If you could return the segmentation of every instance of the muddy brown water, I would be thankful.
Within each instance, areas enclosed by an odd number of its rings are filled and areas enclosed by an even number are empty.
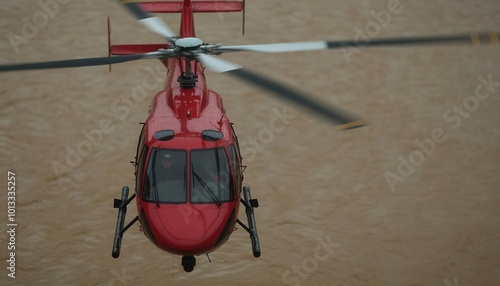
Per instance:
[[[28,72],[4,73],[0,75],[0,147],[3,190],[0,194],[0,215],[2,224],[0,237],[1,285],[430,285],[497,285],[500,280],[500,112],[500,59],[498,47],[445,46],[341,50],[282,54],[227,54],[222,57],[310,92],[314,97],[342,107],[371,121],[369,127],[342,133],[327,122],[231,78],[207,72],[209,86],[223,95],[225,107],[239,135],[246,166],[245,180],[261,203],[256,213],[263,254],[258,260],[252,257],[248,235],[239,228],[225,245],[210,255],[212,263],[200,255],[195,271],[187,274],[181,269],[180,258],[156,249],[134,225],[125,236],[121,256],[117,261],[110,256],[116,217],[112,202],[123,185],[133,185],[133,169],[129,162],[134,155],[141,122],[145,120],[151,98],[162,87],[165,72],[156,60],[115,65],[111,73],[104,67]],[[365,1],[247,1],[246,36],[241,36],[241,17],[237,14],[195,15],[197,36],[210,43],[239,44],[354,38],[368,33],[375,37],[439,34],[478,31],[500,31],[500,4],[496,1],[400,1],[387,0]],[[162,40],[146,30],[113,1],[57,1],[41,0],[52,5],[48,13],[35,1],[4,1],[0,5],[0,63],[11,63],[107,55],[106,16],[111,15],[114,43],[154,43]],[[16,175],[15,279],[8,277],[9,244],[7,174],[10,169]],[[106,135],[89,145],[85,134],[99,129],[101,120],[110,120]],[[165,15],[174,30],[178,29],[179,15]],[[139,92],[146,79],[151,84],[145,95]],[[55,173],[54,164],[68,167]],[[80,156],[70,156],[71,150],[80,150]],[[129,209],[128,219],[133,218],[134,208]],[[388,13],[391,4],[396,13]]]

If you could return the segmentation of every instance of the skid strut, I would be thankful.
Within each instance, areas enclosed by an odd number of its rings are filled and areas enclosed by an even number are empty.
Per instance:
[[[251,199],[250,187],[244,185],[243,190],[243,198],[240,199],[241,203],[245,206],[245,211],[247,218],[248,222],[248,226],[244,225],[238,218],[237,223],[245,229],[250,235],[252,246],[252,250],[254,257],[260,257],[261,253],[260,245],[257,230],[255,217],[253,209],[258,207],[258,199]]]
[[[128,199],[129,188],[125,185],[122,189],[121,199],[114,199],[114,208],[118,208],[117,222],[116,227],[113,246],[112,253],[112,258],[118,258],[120,254],[121,244],[123,236],[126,230],[127,230],[139,219],[137,215],[131,222],[130,222],[124,227],[125,218],[127,210],[127,206],[135,197],[135,193]]]

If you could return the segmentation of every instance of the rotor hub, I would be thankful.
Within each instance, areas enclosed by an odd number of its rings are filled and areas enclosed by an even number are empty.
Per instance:
[[[203,43],[203,41],[198,38],[192,37],[185,37],[187,38],[182,38],[175,41],[175,44],[176,46],[181,48],[182,49],[196,49],[200,47]]]

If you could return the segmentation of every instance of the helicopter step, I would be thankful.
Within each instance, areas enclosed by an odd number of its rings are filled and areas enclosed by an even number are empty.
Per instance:
[[[252,246],[252,250],[254,257],[260,257],[261,253],[260,245],[258,236],[257,231],[256,222],[254,212],[254,208],[258,208],[259,204],[257,199],[252,199],[251,197],[250,188],[247,186],[243,186],[243,198],[240,199],[241,203],[245,206],[245,211],[247,218],[248,222],[248,226],[244,225],[238,218],[237,223],[245,229],[250,235],[251,242]]]
[[[117,222],[116,227],[113,246],[112,253],[112,258],[119,258],[123,234],[139,219],[137,215],[131,222],[130,222],[124,227],[125,218],[127,210],[127,206],[135,197],[135,193],[128,199],[129,188],[125,185],[122,189],[121,199],[114,199],[114,208],[118,208]]]

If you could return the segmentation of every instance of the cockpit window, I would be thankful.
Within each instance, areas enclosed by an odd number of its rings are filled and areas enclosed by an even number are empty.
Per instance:
[[[219,205],[223,202],[231,201],[234,197],[233,192],[233,180],[227,155],[223,147],[220,148],[195,150],[191,151],[191,190],[190,201],[193,203],[214,203]]]
[[[187,193],[186,184],[186,151],[182,150],[156,149],[152,149],[150,157],[144,187],[143,200],[159,203],[181,203],[186,202]]]

